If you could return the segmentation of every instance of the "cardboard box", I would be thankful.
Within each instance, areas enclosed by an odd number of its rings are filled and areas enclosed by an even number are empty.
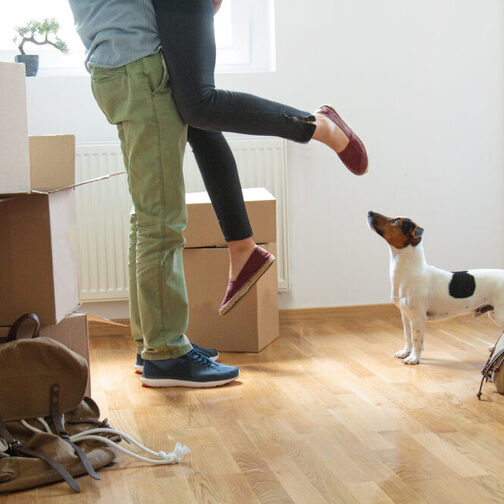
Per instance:
[[[50,191],[61,188],[71,186],[75,184],[75,139],[74,135],[46,135],[42,136],[29,136],[29,143],[30,173],[30,189],[38,191]]]
[[[226,290],[229,264],[227,248],[184,249],[184,264],[189,301],[189,321],[188,336],[198,344],[224,351],[247,352],[258,352],[278,337],[279,333],[278,289],[278,274],[275,262],[241,301],[225,316],[220,316],[217,310]],[[276,246],[274,243],[263,246],[272,253],[276,254]]]
[[[30,186],[27,122],[26,77],[24,64],[16,63],[0,62],[0,194],[25,192]]]
[[[0,254],[0,325],[11,325],[22,313],[31,312],[38,314],[42,324],[56,324],[75,309],[79,302],[79,274],[75,201],[74,189],[67,189],[51,193],[19,195],[0,200],[0,235],[1,239]]]
[[[0,168],[0,204],[0,283],[3,287],[0,291],[0,325],[9,325],[23,313],[35,312],[43,324],[57,324],[80,304],[78,252],[74,187],[109,178],[124,172],[110,174],[75,184],[75,137],[71,135],[46,135],[29,137],[30,164],[24,172],[27,177],[23,191],[16,194],[5,194],[2,184],[2,166]]]
[[[26,136],[26,131],[18,131],[15,136],[25,134],[25,140],[19,145],[15,156],[9,154],[6,159],[0,158],[4,164],[0,164],[0,194],[12,194],[29,193],[33,191],[39,191],[46,192],[74,185],[75,181],[75,135],[60,135]],[[0,147],[9,137],[3,130],[8,128],[1,128],[0,133]],[[26,163],[20,160],[25,158],[26,152]],[[6,156],[7,151],[2,154]]]
[[[89,338],[87,316],[85,313],[73,313],[65,317],[58,325],[52,325],[42,326],[40,332],[40,337],[48,337],[58,341],[86,359],[89,366]],[[28,321],[21,325],[18,331],[18,338],[31,337],[33,333],[34,325],[33,321]],[[0,327],[0,338],[7,337],[10,327]],[[90,380],[89,378],[86,393],[87,397],[91,395]]]
[[[186,193],[186,199],[188,218],[187,228],[184,233],[186,241],[185,248],[225,246],[226,244],[208,195],[205,191],[198,193]],[[246,207],[253,230],[256,243],[276,243],[276,198],[264,188],[252,188],[243,190]]]

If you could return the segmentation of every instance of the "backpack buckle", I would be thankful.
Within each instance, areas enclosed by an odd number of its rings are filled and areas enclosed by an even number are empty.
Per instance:
[[[18,440],[14,439],[12,440],[7,442],[9,450],[14,451],[15,451],[19,448],[22,447],[22,443]]]

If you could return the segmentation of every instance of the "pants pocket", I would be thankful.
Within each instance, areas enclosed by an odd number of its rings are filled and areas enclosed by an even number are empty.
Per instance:
[[[127,78],[125,67],[110,69],[93,69],[91,77],[91,87],[93,95],[98,105],[106,117],[110,124],[117,124],[122,121],[119,111],[125,104],[124,98],[125,94],[124,92]]]
[[[159,59],[161,63],[161,69],[162,73],[161,75],[161,79],[158,85],[154,85],[151,92],[153,96],[155,96],[166,88],[169,78],[169,76],[167,68],[164,57],[160,51],[159,55]]]

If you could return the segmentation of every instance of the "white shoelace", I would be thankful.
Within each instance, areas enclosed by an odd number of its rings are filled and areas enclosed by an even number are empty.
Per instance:
[[[162,451],[156,452],[146,447],[127,434],[112,428],[93,428],[71,436],[70,439],[74,442],[79,442],[89,440],[99,441],[110,445],[131,456],[148,463],[155,464],[173,464],[181,462],[183,455],[191,452],[188,447],[177,442],[172,452],[168,453]],[[157,458],[146,457],[125,448],[119,444],[108,438],[96,434],[115,434],[144,451],[152,455]],[[46,421],[42,418],[36,418],[44,426],[44,431],[33,426],[25,420],[20,420],[24,427],[34,432],[44,432],[53,433]],[[2,445],[0,443],[0,452],[4,452]]]

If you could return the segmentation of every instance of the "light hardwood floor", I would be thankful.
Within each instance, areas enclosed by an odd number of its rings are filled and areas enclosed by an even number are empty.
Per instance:
[[[155,467],[121,457],[115,467],[100,472],[102,482],[80,477],[81,495],[74,495],[62,484],[0,498],[5,504],[24,503],[164,503],[233,503],[309,503],[398,503],[504,503],[504,397],[495,392],[492,384],[486,384],[482,402],[476,399],[482,367],[488,355],[487,347],[499,337],[496,329],[486,316],[476,320],[466,318],[428,325],[423,358],[420,366],[406,367],[392,355],[402,347],[402,330],[398,311],[391,305],[356,309],[301,311],[282,315],[280,338],[259,354],[222,354],[222,362],[240,365],[241,377],[235,384],[215,389],[143,389],[133,369],[134,347],[128,336],[113,329],[91,331],[93,396],[112,425],[141,439],[148,447],[170,451],[176,440],[188,445],[192,451],[180,465]]]

